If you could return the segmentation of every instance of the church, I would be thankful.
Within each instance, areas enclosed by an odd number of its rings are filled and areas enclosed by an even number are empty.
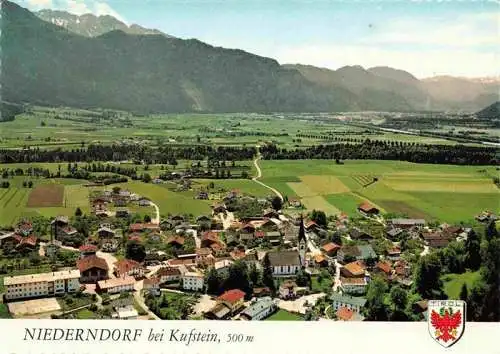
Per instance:
[[[306,260],[307,242],[303,220],[301,219],[298,237],[298,251],[294,250],[272,251],[268,252],[269,261],[273,270],[273,276],[281,277],[280,276],[286,277],[295,275],[302,267],[303,269],[306,265]]]

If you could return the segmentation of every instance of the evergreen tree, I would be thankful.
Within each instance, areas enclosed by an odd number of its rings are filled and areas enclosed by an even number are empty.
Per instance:
[[[219,295],[220,293],[221,284],[221,280],[215,268],[211,267],[208,272],[206,276],[205,283],[207,288],[207,292],[208,294]]]
[[[417,265],[415,275],[415,290],[421,295],[423,299],[444,299],[446,295],[444,293],[442,289],[442,282],[440,278],[441,274],[441,263],[436,253],[432,253],[421,257]]]
[[[79,208],[81,207],[77,207],[75,211],[75,216],[78,217],[82,216],[82,214],[83,214],[81,209]]]
[[[460,301],[461,300],[467,301],[468,299],[468,289],[466,284],[464,283],[462,286],[459,297]]]
[[[255,264],[251,264],[249,268],[249,276],[252,286],[255,287],[260,286],[262,282],[262,276],[261,271],[257,268]]]
[[[273,276],[273,272],[271,264],[269,258],[268,254],[266,253],[263,260],[263,276],[262,281],[264,285],[270,289],[273,294],[275,293],[276,289]]]
[[[465,248],[466,254],[465,263],[466,267],[472,270],[478,270],[481,264],[480,244],[480,240],[478,235],[473,229],[465,242]]]
[[[383,279],[376,277],[370,282],[368,286],[367,294],[366,319],[373,321],[386,321],[388,318],[388,311],[387,307],[384,302],[385,293],[387,292],[387,285]]]

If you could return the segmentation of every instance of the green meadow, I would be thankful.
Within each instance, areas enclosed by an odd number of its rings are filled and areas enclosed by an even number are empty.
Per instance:
[[[491,177],[498,174],[494,167],[419,164],[396,161],[349,160],[341,164],[326,160],[300,160],[296,161],[259,161],[264,175],[262,181],[279,190],[287,196],[300,197],[307,209],[319,209],[325,206],[325,202],[333,206],[329,210],[336,210],[355,216],[357,205],[364,201],[368,201],[377,206],[384,212],[402,213],[412,217],[421,217],[433,220],[456,222],[469,220],[483,210],[500,211],[500,194]]]

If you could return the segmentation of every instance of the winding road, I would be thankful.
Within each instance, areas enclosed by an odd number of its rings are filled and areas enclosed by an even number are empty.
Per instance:
[[[160,223],[160,212],[159,208],[156,204],[151,201],[150,200],[150,205],[154,207],[156,212],[156,217],[152,218],[151,223],[157,225],[161,224]]]
[[[282,200],[280,201],[284,201],[284,197],[283,196],[279,191],[272,187],[258,180],[262,177],[262,173],[261,169],[258,164],[258,160],[261,160],[261,155],[259,151],[257,156],[254,160],[254,165],[257,171],[257,176],[252,178],[253,181],[257,183],[270,190]],[[257,150],[259,148],[258,144],[257,146]]]

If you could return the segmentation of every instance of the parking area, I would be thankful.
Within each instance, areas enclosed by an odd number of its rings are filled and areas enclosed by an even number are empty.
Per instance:
[[[42,299],[39,299],[23,301],[9,303],[8,306],[10,313],[15,317],[25,315],[33,315],[50,312],[58,311],[61,309],[59,304],[55,298],[46,298]]]

